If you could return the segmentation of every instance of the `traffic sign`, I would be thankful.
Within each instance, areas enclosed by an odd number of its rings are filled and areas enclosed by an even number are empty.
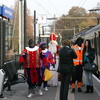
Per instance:
[[[41,24],[46,24],[47,22],[47,15],[43,14],[39,14],[41,15],[38,15],[38,23]]]

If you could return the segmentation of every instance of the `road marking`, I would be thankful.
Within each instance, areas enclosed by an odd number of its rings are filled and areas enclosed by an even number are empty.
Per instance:
[[[69,100],[75,100],[75,97],[73,92],[72,94],[69,90],[68,99]]]
[[[55,99],[55,100],[59,100],[60,90],[60,86],[58,84],[57,89]]]
[[[94,85],[94,90],[96,91],[99,96],[100,96],[100,92]]]
[[[100,96],[100,92],[94,85],[94,88],[98,95]],[[100,82],[100,81],[96,76],[92,74],[92,76],[96,79],[99,84]]]
[[[93,78],[99,83],[100,83],[100,80],[93,74],[92,73]],[[100,92],[94,85],[94,89],[99,96],[100,96]],[[83,74],[86,79],[85,73],[83,73]]]
[[[100,81],[96,76],[92,74],[92,75],[100,84]]]
[[[60,92],[60,82],[59,85],[57,87],[57,92],[56,93],[55,100],[59,100]],[[68,99],[69,100],[75,100],[74,93],[71,93],[69,88]]]

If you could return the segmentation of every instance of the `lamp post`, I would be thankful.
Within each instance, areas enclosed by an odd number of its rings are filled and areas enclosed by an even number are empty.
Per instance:
[[[42,26],[42,35],[44,35],[44,26]]]
[[[19,0],[19,54],[21,54],[22,48],[22,0]]]
[[[40,33],[40,24],[38,24],[38,31],[39,35],[38,42],[39,44],[41,42]]]
[[[27,20],[26,22],[26,17],[27,15],[26,13],[27,9],[26,11],[27,5],[26,4],[26,0],[24,0],[24,49],[26,46],[26,39],[27,41],[26,36],[27,38],[26,29],[27,26],[26,25]]]
[[[19,55],[21,53],[22,49],[24,49],[26,47],[26,37],[28,36],[26,35],[26,0],[24,0],[24,16],[23,16],[23,6],[22,6],[23,4],[22,3],[23,0],[19,0]],[[24,39],[22,38],[23,36],[22,35],[24,35]],[[23,20],[23,18],[25,19]],[[25,42],[23,43],[23,42]],[[23,22],[24,21],[24,22]],[[23,31],[24,31],[24,32]],[[24,45],[24,46],[23,46]]]
[[[36,11],[34,9],[34,44],[36,44]]]
[[[91,9],[88,11],[93,12],[100,11],[100,9]],[[100,16],[97,16],[97,26],[100,22]]]

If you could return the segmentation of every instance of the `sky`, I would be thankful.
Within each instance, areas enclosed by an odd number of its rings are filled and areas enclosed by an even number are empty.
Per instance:
[[[69,13],[68,12],[73,6],[77,6],[85,8],[88,13],[88,10],[95,8],[97,5],[97,3],[100,3],[100,0],[26,0],[27,4],[27,8],[30,9],[31,13],[31,15],[34,15],[34,10],[36,10],[36,16],[38,19],[38,15],[43,14],[44,16],[44,14],[48,17],[46,18],[50,18],[54,17],[55,14],[55,17],[61,17],[64,13],[65,15]],[[5,6],[10,7],[12,6],[13,7],[16,0],[0,0],[0,4],[4,4]],[[47,20],[47,23],[44,25],[46,26],[53,23],[51,22],[54,20]],[[23,1],[25,0],[21,0]]]
[[[88,10],[93,8],[96,7],[98,2],[100,3],[100,0],[26,0],[27,4],[27,6],[30,10],[31,11],[31,15],[34,15],[34,10],[36,10],[36,15],[38,16],[40,14],[46,14],[48,18],[50,18],[54,17],[54,13],[56,17],[59,17],[63,14],[68,14],[68,12],[71,8],[73,6],[77,6],[82,7],[86,9],[88,12]],[[0,4],[3,4],[7,6],[8,7],[13,6],[15,1],[17,0],[0,0]],[[23,1],[25,0],[21,0]]]

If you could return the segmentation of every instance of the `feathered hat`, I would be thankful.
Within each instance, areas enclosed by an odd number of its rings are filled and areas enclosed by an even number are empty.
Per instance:
[[[47,43],[45,42],[41,42],[40,45],[41,46]]]

